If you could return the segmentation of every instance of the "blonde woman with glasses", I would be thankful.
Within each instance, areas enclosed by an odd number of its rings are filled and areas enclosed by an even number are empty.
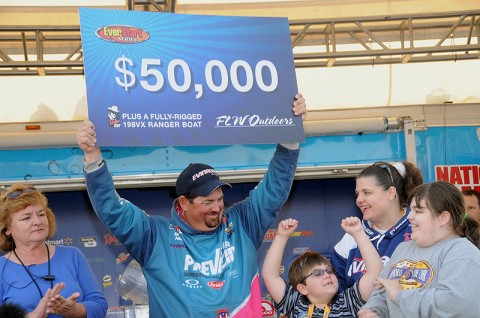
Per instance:
[[[106,316],[108,305],[106,300],[102,294],[93,272],[87,260],[80,250],[71,246],[57,246],[46,244],[46,240],[50,238],[55,234],[56,226],[55,216],[49,207],[46,196],[29,184],[14,184],[0,196],[0,248],[6,253],[0,259],[0,305],[8,304],[21,306],[27,313],[29,318],[57,317],[82,318],[100,318]]]

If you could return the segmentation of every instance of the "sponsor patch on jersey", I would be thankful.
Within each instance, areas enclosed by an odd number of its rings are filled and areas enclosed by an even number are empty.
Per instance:
[[[183,286],[187,288],[194,289],[200,289],[204,287],[202,286],[201,286],[199,281],[195,279],[187,279],[182,283],[182,287]]]
[[[423,288],[427,286],[433,279],[434,275],[434,271],[431,265],[427,261],[423,260],[416,262],[408,259],[404,259],[392,265],[389,271],[388,275],[388,279],[398,280],[403,289],[412,289]]]
[[[211,288],[219,290],[220,289],[224,286],[225,282],[225,280],[221,281],[209,281],[207,284],[207,286],[211,287]]]

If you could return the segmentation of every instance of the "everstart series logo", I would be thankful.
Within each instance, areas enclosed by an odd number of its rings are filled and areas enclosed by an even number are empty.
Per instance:
[[[124,44],[131,44],[140,43],[148,40],[150,36],[148,32],[139,28],[131,26],[119,25],[112,25],[108,26],[104,26],[96,30],[96,35],[103,40],[108,42],[112,42]]]

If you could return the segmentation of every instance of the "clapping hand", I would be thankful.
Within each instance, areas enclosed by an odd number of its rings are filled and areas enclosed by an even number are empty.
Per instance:
[[[52,297],[56,297],[59,293],[64,287],[65,286],[60,284],[56,284],[52,289],[48,289],[45,294],[45,296],[41,299],[39,303],[33,312],[31,312],[26,316],[29,318],[46,318],[50,312],[49,311],[48,304],[50,300]]]
[[[55,314],[61,316],[67,317],[72,314],[75,310],[76,301],[80,296],[80,292],[75,292],[67,298],[64,297],[58,293],[57,293],[50,298],[47,304],[47,314]],[[58,283],[55,287],[59,286],[60,290],[61,290],[65,287],[65,283]]]

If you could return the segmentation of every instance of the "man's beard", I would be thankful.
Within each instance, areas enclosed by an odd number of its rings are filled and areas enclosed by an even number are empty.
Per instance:
[[[213,216],[213,214],[210,214],[208,215],[209,217],[205,217],[204,222],[205,220],[205,225],[209,228],[215,228],[219,225],[220,219],[220,213],[215,213],[217,217],[214,219],[210,217]]]

